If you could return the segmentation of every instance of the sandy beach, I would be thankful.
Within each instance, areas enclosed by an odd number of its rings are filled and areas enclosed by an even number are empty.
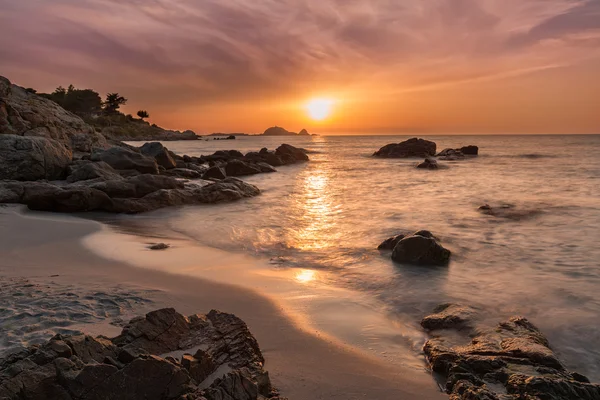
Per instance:
[[[20,207],[5,207],[0,210],[0,234],[4,239],[0,245],[1,300],[5,307],[2,311],[2,351],[27,343],[35,343],[46,339],[54,332],[84,331],[95,334],[115,335],[129,318],[158,308],[173,307],[185,314],[203,313],[215,309],[233,313],[242,318],[256,337],[266,358],[266,366],[275,385],[290,399],[446,399],[429,375],[423,371],[367,354],[337,340],[325,333],[309,332],[312,328],[303,326],[302,317],[290,318],[295,311],[275,301],[275,297],[261,295],[258,291],[217,282],[229,266],[235,272],[236,266],[221,265],[220,270],[214,253],[207,249],[207,263],[213,266],[213,280],[201,279],[198,273],[192,276],[172,265],[176,273],[167,273],[151,267],[142,269],[136,266],[145,262],[143,257],[137,257],[135,253],[121,254],[131,244],[110,245],[110,232],[95,222],[68,216],[23,212]],[[168,263],[169,257],[174,265],[182,255],[199,257],[198,248],[185,250],[178,241],[178,254],[172,249],[158,254],[148,251],[140,252],[162,263]],[[89,250],[89,245],[106,245],[97,252],[107,256],[102,257]],[[410,354],[397,354],[400,360],[412,359]],[[139,243],[142,250],[147,238],[141,237]],[[201,264],[203,259],[197,258],[194,262]],[[129,262],[116,261],[120,258]]]

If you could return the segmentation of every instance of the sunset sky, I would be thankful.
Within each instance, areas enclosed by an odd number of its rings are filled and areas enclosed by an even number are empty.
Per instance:
[[[103,94],[115,90],[130,99],[125,111],[149,110],[150,121],[171,129],[192,129],[198,133],[223,132],[261,132],[270,125],[279,125],[298,132],[302,128],[324,133],[600,133],[600,0],[182,0],[0,0],[0,74],[17,84],[49,92],[59,85],[92,88]],[[304,106],[313,98],[330,99],[333,114],[319,122],[311,118]]]

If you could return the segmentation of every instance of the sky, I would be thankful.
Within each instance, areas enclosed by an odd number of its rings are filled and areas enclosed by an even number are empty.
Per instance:
[[[130,100],[124,111],[135,114],[140,108],[149,111],[151,122],[173,129],[191,129],[199,133],[224,132],[260,132],[275,124],[297,132],[303,128],[319,133],[412,133],[423,134],[450,133],[481,134],[522,133],[600,133],[600,0],[142,0],[0,0],[0,74],[17,84],[47,92],[60,85],[95,89],[101,93],[118,92]],[[332,114],[320,122],[311,119],[304,106],[313,98],[331,99]]]

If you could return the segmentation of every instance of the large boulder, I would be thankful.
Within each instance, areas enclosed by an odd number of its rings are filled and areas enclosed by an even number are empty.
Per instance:
[[[478,146],[470,145],[468,146],[464,146],[460,148],[460,152],[461,152],[466,155],[478,155],[478,150],[479,150]]]
[[[23,88],[13,84],[6,78],[0,76],[0,135],[4,134],[24,136],[39,136],[55,140],[70,147],[73,151],[84,152],[90,152],[93,147],[104,148],[108,146],[106,140],[102,135],[95,132],[94,128],[87,124],[79,117],[67,111],[54,102],[30,92]]]
[[[285,164],[298,162],[309,161],[309,158],[305,151],[301,149],[288,144],[283,144],[276,149],[275,154],[281,158]]]
[[[98,400],[102,399],[121,400],[139,399],[154,400],[274,400],[281,399],[272,386],[268,374],[264,369],[264,360],[257,342],[243,321],[233,315],[212,310],[206,315],[183,316],[172,309],[162,309],[132,320],[117,337],[110,339],[85,335],[56,335],[47,342],[12,355],[0,361],[0,398],[7,400],[39,400],[43,399],[80,400]]]
[[[235,177],[251,175],[258,174],[262,172],[260,168],[255,165],[239,160],[230,160],[225,166],[225,172],[227,176]]]
[[[158,166],[154,158],[146,156],[140,153],[124,147],[115,146],[103,151],[99,151],[92,154],[90,159],[93,161],[104,161],[116,170],[135,170],[142,173],[158,174]]]
[[[176,168],[176,161],[172,158],[170,153],[167,148],[163,146],[160,142],[152,142],[146,143],[140,147],[140,151],[142,154],[155,159],[158,165],[166,169],[171,169]]]
[[[62,179],[66,174],[67,168],[72,159],[72,153],[64,144],[52,139],[41,137],[26,137],[15,135],[0,135],[0,179],[30,181],[44,179],[51,180]]]
[[[220,166],[214,166],[212,167],[211,167],[203,174],[202,179],[208,180],[211,179],[215,179],[219,180],[224,179],[228,176],[227,175],[224,169]]]
[[[436,239],[427,235],[420,234],[418,232],[410,236],[404,238],[399,241],[393,249],[392,254],[392,260],[399,263],[408,264],[430,266],[438,266],[447,265],[450,258],[451,252],[440,245]]]
[[[91,188],[80,186],[78,187],[70,187],[64,188],[58,187],[54,190],[49,190],[45,192],[30,196],[25,199],[29,209],[34,210],[42,211],[63,212],[67,213],[74,212],[94,211],[99,210],[112,211],[113,207],[113,203],[109,196],[101,191]]]
[[[74,168],[67,178],[67,182],[72,183],[94,179],[109,180],[122,180],[121,176],[111,166],[104,162],[100,161],[101,162],[89,162]]]
[[[527,399],[560,400],[591,400],[600,399],[600,386],[589,383],[588,379],[580,374],[568,371],[551,349],[545,336],[527,319],[520,317],[513,317],[492,328],[474,326],[472,318],[474,312],[473,308],[456,305],[442,305],[435,310],[435,314],[424,318],[422,324],[428,330],[436,331],[435,337],[427,341],[423,349],[432,370],[445,378],[445,388],[454,400],[514,400]]]
[[[140,198],[158,190],[179,189],[184,189],[184,183],[172,177],[148,174],[143,174],[123,179],[115,179],[102,182],[95,182],[90,185],[91,188],[102,191],[112,198]]]
[[[389,144],[383,147],[373,154],[374,156],[388,158],[397,158],[420,157],[424,158],[436,155],[436,143],[426,140],[418,138],[412,138],[403,142],[395,144]]]

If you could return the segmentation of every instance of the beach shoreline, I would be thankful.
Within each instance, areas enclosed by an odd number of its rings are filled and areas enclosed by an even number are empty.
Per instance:
[[[0,267],[3,284],[10,283],[3,291],[5,297],[32,287],[47,293],[60,304],[63,293],[88,301],[83,306],[96,309],[96,314],[88,321],[71,325],[58,320],[60,326],[52,327],[49,319],[47,331],[71,329],[96,334],[114,335],[129,318],[161,307],[173,307],[183,314],[205,313],[214,308],[236,314],[246,322],[259,343],[266,359],[266,367],[275,385],[290,399],[358,399],[363,398],[392,399],[441,399],[447,397],[440,392],[432,378],[425,372],[372,357],[340,344],[325,335],[309,334],[306,329],[299,329],[300,320],[290,320],[288,312],[272,299],[247,289],[189,275],[168,273],[154,269],[141,269],[124,262],[98,256],[82,244],[82,239],[99,234],[110,235],[99,223],[70,216],[24,212],[21,207],[5,207],[0,210],[0,229],[5,240],[0,246],[3,261]],[[77,315],[76,302],[68,304],[73,315]],[[161,257],[169,257],[170,250],[160,253]],[[68,319],[68,311],[64,313],[59,315]],[[148,238],[139,238],[141,244]]]

